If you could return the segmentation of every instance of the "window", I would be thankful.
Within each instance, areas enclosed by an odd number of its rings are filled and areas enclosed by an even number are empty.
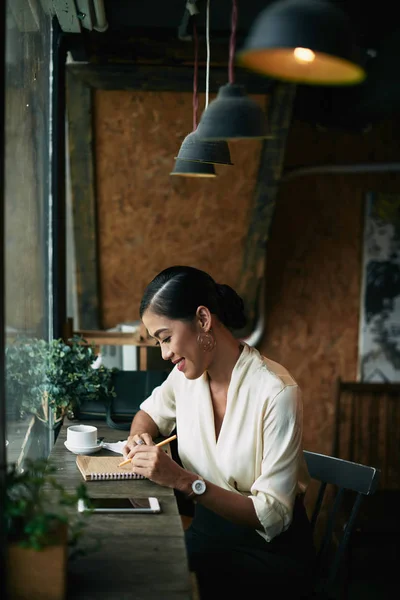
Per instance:
[[[27,2],[7,2],[6,7],[5,99],[5,160],[4,201],[5,237],[4,242],[5,266],[4,282],[5,292],[5,382],[7,462],[21,462],[27,455],[31,458],[48,455],[52,438],[51,429],[29,411],[33,388],[39,391],[44,365],[40,365],[40,356],[16,351],[16,340],[22,337],[29,339],[50,339],[52,335],[52,249],[51,150],[51,118],[52,26],[51,17],[40,11],[40,4]]]

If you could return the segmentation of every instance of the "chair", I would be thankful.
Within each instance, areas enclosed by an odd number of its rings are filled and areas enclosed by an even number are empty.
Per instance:
[[[112,385],[116,394],[109,404],[100,399],[88,401],[84,403],[74,411],[74,417],[82,421],[104,419],[109,427],[121,430],[129,431],[133,417],[138,412],[140,405],[146,398],[150,396],[155,387],[159,386],[164,382],[168,375],[167,371],[122,371],[117,371],[112,374]]]
[[[340,577],[347,546],[353,532],[359,510],[364,497],[374,494],[378,484],[380,472],[376,468],[313,452],[303,451],[311,478],[317,485],[317,497],[311,512],[311,525],[315,538],[319,537],[315,574],[315,586],[311,598],[335,598],[338,588],[343,588],[343,581]],[[353,498],[351,507],[345,516],[344,523],[341,508],[345,494],[351,494]],[[306,506],[308,500],[309,490],[305,499]],[[343,598],[343,594],[338,597]]]
[[[372,465],[381,471],[378,489],[369,502],[364,504],[359,512],[349,548],[349,556],[352,560],[353,569],[359,564],[361,569],[368,568],[368,560],[379,578],[386,579],[396,567],[397,562],[396,555],[400,550],[400,516],[399,512],[400,500],[400,383],[385,383],[342,381],[337,379],[335,425],[332,455],[359,463]]]
[[[400,447],[400,383],[347,382],[338,378],[336,388],[335,417],[334,437],[332,455],[352,461],[372,465],[381,470],[380,489],[400,489],[400,468],[398,459]]]

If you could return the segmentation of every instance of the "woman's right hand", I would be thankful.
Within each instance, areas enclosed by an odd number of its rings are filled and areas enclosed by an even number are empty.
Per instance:
[[[154,443],[151,435],[147,433],[141,433],[139,434],[129,435],[126,443],[122,450],[125,458],[127,459],[132,457],[132,451],[135,446],[144,444],[149,445],[154,445]]]

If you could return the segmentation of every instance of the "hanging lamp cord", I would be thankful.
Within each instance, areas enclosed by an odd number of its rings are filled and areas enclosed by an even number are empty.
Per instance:
[[[193,28],[194,50],[194,65],[193,88],[193,131],[197,130],[198,100],[198,40],[197,29],[195,19],[193,19]]]
[[[229,82],[230,84],[234,83],[234,59],[236,44],[236,36],[238,16],[238,11],[237,0],[232,0],[231,26],[231,31],[229,47],[229,69],[228,67]]]
[[[210,38],[209,29],[210,7],[210,0],[207,0],[206,11],[206,69],[206,79],[205,102],[205,109],[207,109],[209,101],[209,83],[210,61]]]

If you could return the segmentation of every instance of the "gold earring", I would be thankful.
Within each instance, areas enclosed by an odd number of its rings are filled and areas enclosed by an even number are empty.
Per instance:
[[[214,349],[216,345],[216,341],[212,334],[209,332],[201,332],[197,337],[197,342],[202,350],[205,352],[210,352]]]

